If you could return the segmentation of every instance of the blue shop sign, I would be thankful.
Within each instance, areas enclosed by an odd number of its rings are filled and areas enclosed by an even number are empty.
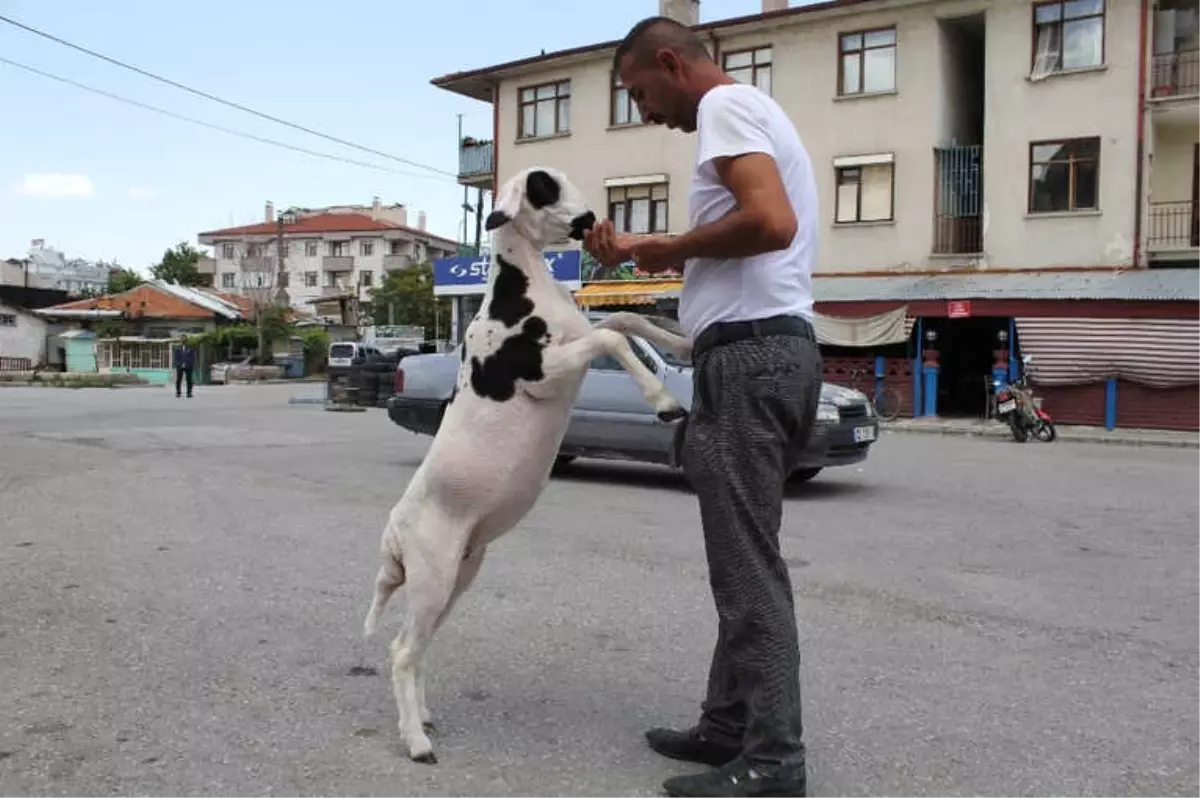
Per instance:
[[[434,294],[441,296],[485,294],[491,256],[445,258],[433,261]],[[567,250],[562,251],[544,251],[542,255],[547,269],[553,276],[555,280],[572,292],[582,287],[582,250]]]

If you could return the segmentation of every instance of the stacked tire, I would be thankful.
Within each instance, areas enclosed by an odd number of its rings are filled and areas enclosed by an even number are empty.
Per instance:
[[[387,401],[394,392],[394,378],[397,362],[392,358],[381,358],[364,363],[361,367],[359,376],[361,383],[359,394],[359,404],[368,407],[386,408]]]

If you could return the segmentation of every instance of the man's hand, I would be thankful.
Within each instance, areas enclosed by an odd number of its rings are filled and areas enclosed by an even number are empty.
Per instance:
[[[683,270],[683,260],[678,256],[673,236],[639,236],[632,246],[632,258],[637,269],[650,273],[660,272],[670,270]]]
[[[629,234],[617,233],[611,220],[607,219],[601,219],[595,223],[592,229],[586,232],[583,242],[583,248],[599,262],[606,267],[613,267],[631,259],[632,255],[631,246],[640,237]]]

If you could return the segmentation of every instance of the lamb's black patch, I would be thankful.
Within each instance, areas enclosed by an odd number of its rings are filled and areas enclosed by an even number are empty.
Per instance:
[[[491,319],[501,321],[507,327],[514,327],[524,318],[534,311],[534,302],[526,296],[529,285],[528,277],[517,267],[498,254],[497,263],[499,268],[488,310]]]
[[[517,379],[534,382],[543,379],[542,360],[543,339],[548,333],[547,324],[540,316],[526,317],[520,333],[508,337],[495,352],[482,361],[477,357],[471,358],[471,387],[478,396],[500,402],[508,401],[515,396]]]
[[[534,170],[527,176],[526,187],[526,198],[534,209],[540,209],[558,203],[561,197],[561,188],[557,181],[546,172],[541,170]]]

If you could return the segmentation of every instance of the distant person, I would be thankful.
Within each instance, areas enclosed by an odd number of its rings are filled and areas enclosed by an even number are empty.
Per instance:
[[[187,398],[193,398],[193,373],[195,365],[195,350],[186,336],[173,349],[172,358],[176,374],[175,386],[177,399],[182,396],[181,390],[183,382],[186,376]]]

